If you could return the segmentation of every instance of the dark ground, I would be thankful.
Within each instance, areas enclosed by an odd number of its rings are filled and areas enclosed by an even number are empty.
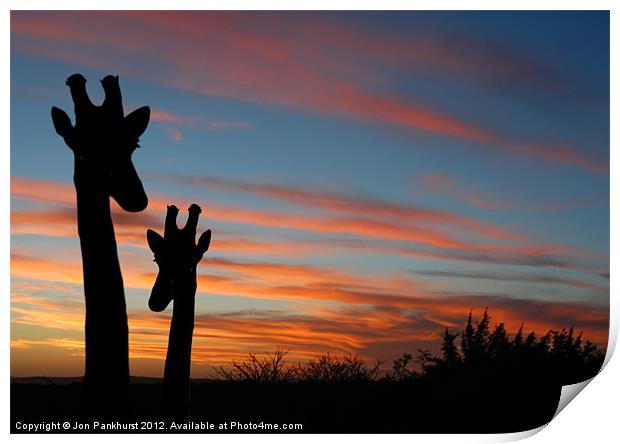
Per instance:
[[[382,373],[380,363],[373,366],[356,355],[333,357],[328,354],[303,364],[287,364],[284,359],[287,352],[280,350],[260,358],[252,354],[244,361],[234,363],[230,370],[222,371],[222,380],[193,380],[191,390],[191,420],[188,432],[209,433],[275,433],[505,433],[526,431],[549,423],[557,409],[562,385],[573,384],[595,376],[603,364],[605,352],[589,341],[585,341],[570,328],[537,336],[534,332],[524,336],[522,329],[511,339],[501,323],[491,330],[490,317],[486,310],[480,321],[474,323],[470,316],[462,333],[456,334],[446,329],[442,335],[441,356],[435,356],[420,349],[416,357],[405,353]],[[11,430],[19,434],[17,422],[33,424],[70,421],[68,426],[79,420],[81,383],[79,378],[15,378],[11,385]],[[120,428],[111,432],[180,432],[161,416],[161,380],[135,377],[131,381],[132,414],[124,424],[135,424],[137,430]],[[279,427],[232,428],[232,422],[244,424],[260,424]],[[289,424],[301,424],[302,429],[282,430]],[[207,430],[194,427],[212,423],[215,429]],[[91,432],[103,433],[91,420]],[[226,423],[227,429],[218,428]]]
[[[523,431],[538,427],[550,421],[557,407],[561,389],[559,384],[533,379],[513,380],[508,384],[495,381],[480,382],[480,378],[468,378],[464,375],[457,378],[442,377],[400,382],[381,381],[314,384],[302,382],[295,383],[263,384],[240,382],[197,380],[192,382],[192,422],[209,422],[215,424],[215,430],[189,430],[194,433],[230,433],[230,430],[218,430],[218,425],[223,422],[282,424],[303,424],[302,433],[502,433]],[[78,378],[14,378],[11,384],[11,433],[24,433],[15,428],[16,422],[31,423],[80,420],[78,414],[81,385]],[[133,416],[128,422],[156,421],[161,421],[160,412],[161,383],[158,379],[132,378]],[[244,432],[292,433],[258,428]],[[123,433],[141,432],[152,433],[158,431],[151,428],[133,431],[118,430]]]

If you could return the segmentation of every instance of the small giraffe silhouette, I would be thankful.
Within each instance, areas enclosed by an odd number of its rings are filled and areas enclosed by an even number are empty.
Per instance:
[[[95,106],[88,97],[85,78],[80,74],[73,74],[66,81],[74,103],[75,126],[63,110],[53,107],[51,113],[54,128],[74,153],[74,181],[77,197],[77,222],[82,256],[85,304],[85,371],[83,385],[81,412],[83,416],[121,418],[130,414],[129,385],[128,332],[125,297],[112,218],[110,212],[110,195],[125,211],[138,212],[146,208],[148,200],[131,158],[140,137],[148,125],[150,114],[149,107],[142,107],[124,117],[121,93],[118,76],[106,76],[101,82],[106,96],[101,106]]]
[[[201,208],[193,203],[188,210],[189,214],[185,227],[181,230],[177,226],[176,220],[179,210],[175,205],[168,206],[163,237],[151,229],[147,230],[147,240],[159,269],[149,300],[149,309],[158,312],[164,310],[173,299],[174,301],[164,373],[162,412],[165,417],[180,420],[190,418],[190,385],[191,351],[194,322],[197,265],[209,248],[211,237],[211,230],[204,231],[196,245],[195,240],[198,221]]]

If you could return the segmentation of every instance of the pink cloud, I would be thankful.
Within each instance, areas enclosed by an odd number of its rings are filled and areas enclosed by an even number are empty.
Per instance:
[[[384,79],[375,79],[367,68],[380,62],[394,64],[402,63],[402,57],[409,57],[420,63],[450,70],[455,74],[464,71],[482,74],[493,68],[493,60],[498,60],[497,73],[522,72],[526,79],[533,64],[512,56],[507,52],[505,57],[481,57],[478,61],[444,45],[376,36],[344,24],[332,25],[301,15],[294,15],[295,31],[288,40],[280,37],[292,25],[267,14],[259,16],[236,13],[211,13],[155,12],[99,12],[95,15],[84,12],[40,13],[13,12],[12,17],[12,50],[37,56],[70,61],[108,70],[120,70],[125,74],[194,92],[291,107],[413,129],[418,131],[476,142],[487,148],[521,156],[534,157],[551,163],[569,165],[602,174],[609,174],[606,159],[594,159],[567,144],[541,144],[512,138],[497,129],[486,127],[432,106],[414,97],[398,97],[386,91]],[[136,62],[129,67],[122,56],[131,56]],[[476,49],[484,52],[484,45]]]
[[[181,132],[169,126],[167,127],[166,128],[166,133],[172,141],[176,143],[180,142],[183,138],[183,136]]]
[[[160,109],[152,109],[150,115],[152,120],[171,124],[177,124],[185,126],[190,126],[205,119],[200,116],[189,116],[191,117],[177,115]]]
[[[419,181],[422,187],[427,191],[444,193],[452,196],[475,207],[492,210],[504,210],[510,207],[509,203],[498,199],[494,199],[478,191],[473,190],[462,183],[457,183],[456,180],[440,172],[433,172],[425,175]]]
[[[322,242],[284,242],[276,240],[274,251],[284,255],[296,249],[300,252],[319,251],[326,252],[332,249],[344,249],[386,254],[410,255],[438,260],[468,261],[488,263],[581,269],[587,271],[600,271],[579,261],[584,258],[591,259],[590,253],[576,247],[549,244],[527,238],[515,233],[508,237],[500,227],[485,227],[484,222],[465,218],[428,208],[416,209],[377,200],[358,200],[334,193],[317,193],[307,189],[301,195],[294,188],[272,189],[268,187],[264,191],[266,196],[274,196],[311,209],[326,209],[335,214],[318,213],[311,216],[303,216],[284,211],[269,211],[224,205],[215,202],[209,203],[205,215],[212,224],[229,223],[268,228],[276,232],[281,229],[331,236],[346,235],[354,238],[350,241],[327,239]],[[52,236],[73,237],[77,235],[75,228],[75,192],[70,184],[14,176],[11,180],[11,198],[52,205],[35,210],[12,210],[11,230],[13,234],[36,234]],[[174,203],[180,207],[189,207],[190,202],[175,197],[150,195],[148,211],[137,214],[127,214],[113,205],[113,217],[118,238],[132,245],[145,247],[144,227],[158,227],[167,204]],[[221,248],[238,251],[246,246],[245,252],[270,250],[263,239],[259,242],[240,239],[222,240]],[[440,225],[451,225],[474,234],[483,234],[488,238],[501,240],[501,243],[480,243],[463,240]],[[243,182],[225,181],[223,185],[229,189],[247,186]]]

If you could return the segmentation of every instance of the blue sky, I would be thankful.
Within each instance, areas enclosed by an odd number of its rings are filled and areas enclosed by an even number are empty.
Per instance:
[[[148,313],[146,303],[155,270],[142,233],[148,228],[161,229],[166,203],[203,205],[202,228],[213,228],[213,245],[201,267],[205,281],[199,281],[198,322],[195,375],[246,351],[264,351],[285,345],[301,360],[326,351],[359,353],[368,358],[389,358],[396,348],[434,347],[444,327],[459,328],[470,309],[488,309],[511,328],[530,321],[532,330],[576,326],[599,342],[605,342],[609,289],[609,15],[603,12],[475,13],[194,13],[12,12],[11,46],[12,308],[13,374],[37,374],[43,356],[52,373],[78,374],[81,332],[79,246],[72,216],[72,154],[54,132],[48,110],[54,105],[72,111],[65,78],[76,71],[85,75],[89,94],[97,104],[103,99],[98,80],[109,73],[120,74],[126,111],[149,104],[153,118],[133,158],[152,203],[144,214],[116,217],[120,253],[127,290],[134,367],[146,374],[158,374],[165,353],[165,315]],[[72,310],[67,325],[52,321],[65,310]],[[56,367],[49,363],[61,356],[70,364]]]

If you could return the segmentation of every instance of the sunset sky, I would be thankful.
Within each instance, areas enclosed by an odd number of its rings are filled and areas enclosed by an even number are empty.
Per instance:
[[[512,333],[524,322],[526,331],[574,326],[587,338],[604,345],[607,339],[609,292],[609,21],[608,12],[427,13],[15,12],[11,13],[11,370],[13,376],[77,376],[83,371],[83,305],[81,263],[76,224],[72,153],[53,130],[49,109],[56,105],[74,116],[65,78],[78,71],[86,76],[89,94],[97,104],[103,99],[99,80],[108,74],[119,74],[126,112],[144,105],[151,106],[151,122],[133,158],[151,201],[145,213],[128,214],[114,204],[114,219],[129,312],[131,372],[135,375],[162,376],[170,312],[150,313],[146,304],[157,269],[146,243],[146,228],[162,231],[166,203],[182,207],[181,224],[192,201],[202,206],[201,229],[213,229],[212,245],[199,269],[192,377],[206,377],[218,366],[251,352],[291,349],[289,358],[303,360],[324,353],[358,353],[367,359],[388,359],[422,348],[437,350],[439,335],[446,327],[461,329],[471,308],[478,317],[488,305],[493,323],[503,321]]]

